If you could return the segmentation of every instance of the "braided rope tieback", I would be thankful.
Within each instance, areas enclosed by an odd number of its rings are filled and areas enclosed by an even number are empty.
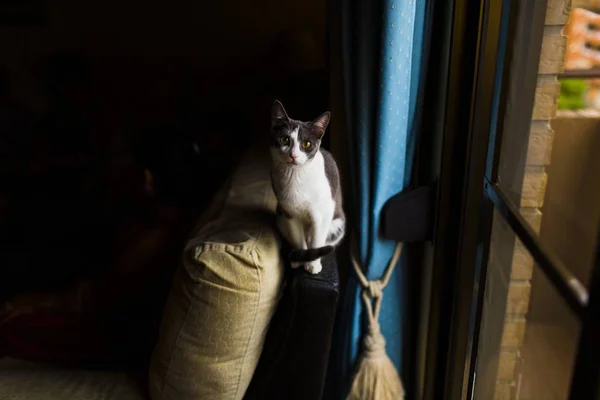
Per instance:
[[[350,400],[396,400],[404,398],[404,388],[395,367],[389,358],[385,350],[386,342],[381,332],[378,320],[380,312],[383,292],[398,261],[403,249],[402,243],[398,243],[391,259],[381,279],[369,281],[364,274],[355,256],[355,251],[352,256],[352,265],[363,290],[361,295],[368,319],[368,328],[366,333],[363,337],[363,348],[357,366],[348,398]]]

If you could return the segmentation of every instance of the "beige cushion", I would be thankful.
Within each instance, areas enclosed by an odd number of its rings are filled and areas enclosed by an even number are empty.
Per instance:
[[[153,399],[241,399],[249,384],[261,354],[269,323],[277,305],[283,280],[283,263],[280,257],[280,243],[274,223],[275,200],[270,181],[268,158],[260,154],[248,156],[241,164],[227,186],[217,197],[208,213],[202,218],[185,248],[182,263],[174,279],[172,291],[164,312],[159,341],[156,347],[150,369],[150,391]]]

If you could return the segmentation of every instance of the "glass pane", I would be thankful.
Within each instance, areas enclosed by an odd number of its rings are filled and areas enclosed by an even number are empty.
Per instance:
[[[591,38],[600,36],[600,15],[589,9],[573,8],[566,28],[557,22],[544,28],[540,67],[537,75],[535,101],[531,120],[519,114],[520,104],[508,104],[499,165],[499,185],[517,207],[545,245],[551,248],[584,285],[588,286],[598,222],[600,218],[600,187],[597,176],[600,171],[600,74],[594,79],[581,79],[563,78],[562,71],[572,74],[575,69],[587,68],[591,71],[600,71],[600,46],[590,45]],[[514,82],[523,83],[518,71],[512,71],[510,79]],[[510,96],[513,102],[525,101],[518,96]],[[511,89],[518,90],[518,85],[512,84]],[[585,4],[591,7],[599,1]],[[566,54],[564,61],[561,54]]]
[[[517,400],[567,400],[580,330],[578,318],[573,314],[540,269],[536,267],[529,253],[519,241],[500,215],[495,214],[493,227],[479,341],[474,392],[474,399]]]

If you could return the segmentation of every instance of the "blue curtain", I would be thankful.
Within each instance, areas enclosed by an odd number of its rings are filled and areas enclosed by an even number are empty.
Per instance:
[[[353,221],[352,232],[358,243],[360,259],[369,279],[380,278],[395,248],[395,242],[383,240],[379,234],[381,210],[388,199],[403,190],[409,181],[415,139],[413,130],[420,65],[425,0],[342,0],[341,9],[344,94],[352,170],[353,199],[348,202]],[[361,316],[363,311],[359,298],[360,290],[355,279],[350,279],[340,316],[335,343],[334,360],[335,389],[328,393],[333,397],[342,398],[348,386],[360,346],[360,338],[364,325]],[[403,255],[384,293],[380,323],[387,342],[388,354],[404,379],[404,353],[411,344],[406,343],[404,322],[408,313],[404,299],[405,290],[410,283],[406,281],[405,257]]]

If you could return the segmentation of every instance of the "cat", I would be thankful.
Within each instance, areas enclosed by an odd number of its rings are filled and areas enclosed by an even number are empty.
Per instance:
[[[321,257],[331,253],[344,237],[346,221],[342,206],[342,195],[338,167],[332,155],[325,150],[320,148],[321,140],[330,121],[331,114],[327,111],[311,122],[304,122],[290,119],[280,101],[274,101],[271,112],[271,127],[270,150],[272,161],[271,176],[273,188],[278,202],[277,209],[277,225],[280,232],[292,248],[288,258],[294,269],[304,265],[305,270],[312,274],[317,274],[322,270]]]

